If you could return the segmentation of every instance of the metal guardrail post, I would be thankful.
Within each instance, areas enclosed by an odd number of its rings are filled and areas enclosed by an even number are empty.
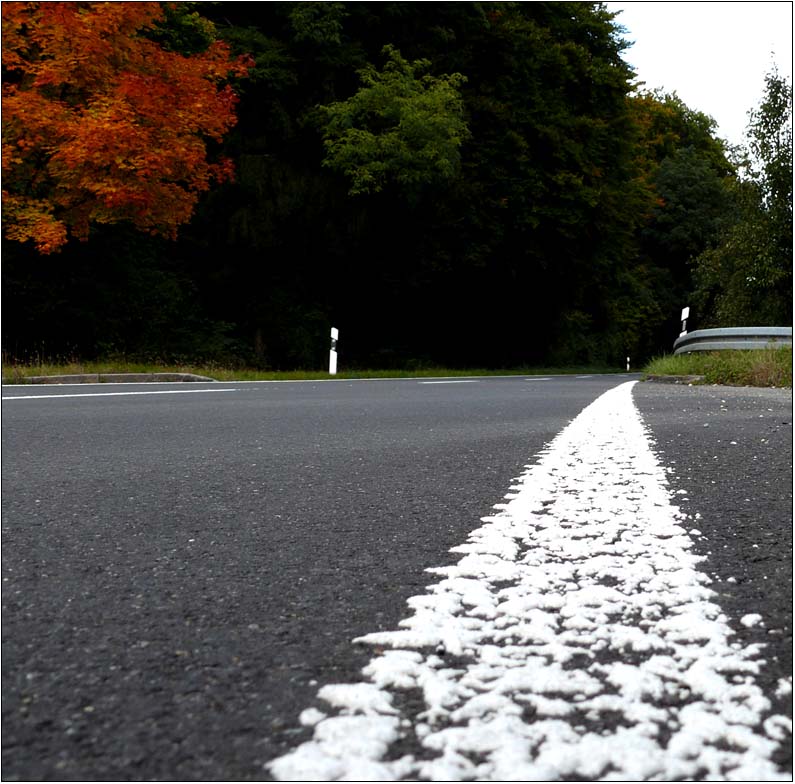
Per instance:
[[[701,351],[766,349],[764,348],[792,347],[792,335],[793,331],[791,327],[736,327],[698,330],[681,335],[674,343],[674,355]]]

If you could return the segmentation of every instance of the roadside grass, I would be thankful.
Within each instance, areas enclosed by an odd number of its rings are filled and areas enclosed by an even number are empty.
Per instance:
[[[697,352],[679,355],[668,355],[654,359],[644,367],[644,375],[673,376],[703,376],[703,383],[736,386],[779,387],[792,387],[792,348],[765,349],[744,351],[732,350],[709,352]]]
[[[295,370],[291,371],[266,371],[248,368],[235,368],[209,364],[168,364],[115,361],[83,362],[74,361],[62,363],[22,363],[4,362],[2,372],[2,383],[7,384],[23,384],[32,376],[127,373],[187,373],[209,377],[219,381],[262,381],[371,379],[386,378],[428,378],[515,375],[534,375],[593,374],[622,372],[620,368],[600,367],[572,367],[566,368],[544,367],[528,367],[501,369],[472,368],[466,369],[455,369],[440,367],[400,370],[380,370],[376,369],[344,370],[333,376],[324,371]]]

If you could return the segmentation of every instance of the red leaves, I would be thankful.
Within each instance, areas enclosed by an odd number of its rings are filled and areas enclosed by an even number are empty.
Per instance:
[[[67,233],[85,240],[91,224],[130,220],[141,230],[170,237],[191,217],[199,193],[233,175],[230,161],[212,162],[207,159],[206,139],[220,140],[234,123],[235,96],[229,85],[220,84],[232,75],[244,75],[250,63],[231,59],[226,45],[214,41],[205,52],[188,56],[166,50],[142,35],[164,16],[160,3],[93,3],[89,2],[3,3],[3,63],[11,77],[3,89],[3,163],[5,236],[20,241],[33,240],[41,254],[56,251],[67,241]]]

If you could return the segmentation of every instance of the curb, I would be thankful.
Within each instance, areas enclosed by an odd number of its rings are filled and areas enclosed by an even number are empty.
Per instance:
[[[648,375],[642,380],[660,383],[687,385],[700,384],[704,383],[705,376],[701,375]]]
[[[40,384],[69,384],[92,383],[135,383],[158,382],[216,382],[212,378],[186,373],[112,373],[108,374],[87,374],[44,376],[31,376],[24,379],[23,383]]]

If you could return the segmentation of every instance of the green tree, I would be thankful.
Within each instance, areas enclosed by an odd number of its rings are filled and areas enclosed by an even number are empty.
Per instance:
[[[634,179],[636,145],[628,97],[632,72],[621,56],[624,47],[611,14],[599,3],[357,3],[338,8],[291,4],[226,4],[211,13],[225,41],[243,43],[238,31],[255,29],[277,43],[293,79],[267,78],[245,84],[239,124],[230,141],[238,148],[238,183],[208,197],[217,220],[224,214],[229,231],[216,239],[225,271],[222,280],[242,282],[228,296],[247,316],[245,330],[273,348],[278,342],[264,333],[279,328],[262,310],[276,287],[295,313],[323,313],[345,332],[349,361],[380,361],[386,356],[460,363],[513,364],[547,359],[552,351],[560,361],[620,360],[632,335],[644,332],[642,310],[615,319],[616,302],[637,301],[631,291],[644,286],[644,271],[634,263],[636,233],[649,198]],[[543,342],[526,339],[535,330],[545,334]],[[388,44],[386,66],[375,68]],[[410,303],[412,319],[405,323],[405,303]]]
[[[456,20],[451,12],[430,25],[443,68],[465,73],[468,81],[462,89],[472,137],[462,148],[462,171],[437,210],[437,225],[429,234],[447,270],[433,330],[442,334],[450,356],[460,361],[464,351],[484,362],[507,364],[547,361],[552,355],[560,361],[618,360],[621,349],[614,351],[603,338],[610,325],[607,302],[614,288],[610,280],[625,262],[635,220],[625,186],[631,173],[630,124],[626,101],[632,71],[621,58],[622,46],[610,13],[597,3],[480,3]],[[476,332],[471,329],[472,314],[481,314]],[[455,339],[459,334],[471,334],[465,343]],[[544,335],[541,341],[526,339],[529,334]]]
[[[765,91],[759,106],[749,113],[748,146],[745,158],[739,162],[741,178],[732,190],[739,216],[723,234],[720,241],[703,252],[696,260],[695,301],[705,326],[787,325],[792,321],[792,84],[774,70],[765,77]]]
[[[632,325],[626,343],[632,357],[642,358],[669,349],[680,328],[678,317],[682,307],[690,302],[693,259],[714,243],[722,230],[733,219],[735,210],[729,191],[734,175],[734,168],[728,159],[725,142],[716,137],[716,125],[712,118],[687,106],[676,94],[642,90],[629,96],[629,108],[634,130],[634,173],[632,181],[638,220],[633,238],[635,256],[628,266],[636,271],[631,277],[633,284],[617,301],[615,319],[619,324],[628,320]]]
[[[391,44],[382,49],[387,61],[380,72],[370,64],[358,72],[363,86],[349,99],[319,107],[323,119],[324,165],[346,175],[350,180],[350,195],[380,192],[389,181],[411,190],[430,183],[452,180],[459,173],[461,145],[469,134],[464,115],[463,101],[459,89],[466,79],[459,73],[437,77],[425,73],[432,65],[428,59],[407,62]]]

